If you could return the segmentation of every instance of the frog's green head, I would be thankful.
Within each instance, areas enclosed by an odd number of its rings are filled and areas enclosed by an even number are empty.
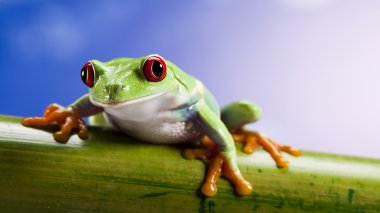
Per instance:
[[[106,62],[101,62],[97,60],[91,60],[86,64],[83,67],[81,71],[81,77],[83,81],[90,89],[90,97],[92,102],[97,105],[104,106],[115,106],[133,100],[138,100],[142,98],[163,94],[175,88],[177,84],[175,77],[170,65],[170,62],[166,61],[161,57],[157,55],[149,55],[147,56],[135,59],[131,58],[119,58]]]

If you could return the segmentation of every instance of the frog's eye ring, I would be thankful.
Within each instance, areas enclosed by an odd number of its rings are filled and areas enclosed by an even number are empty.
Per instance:
[[[150,56],[150,57],[146,59],[143,65],[143,71],[148,81],[157,82],[158,82],[164,79],[166,75],[167,67],[165,62],[160,56],[154,55],[155,56]]]
[[[94,86],[94,77],[95,75],[93,67],[91,63],[89,62],[82,67],[81,72],[81,78],[85,85],[86,84],[90,88]]]

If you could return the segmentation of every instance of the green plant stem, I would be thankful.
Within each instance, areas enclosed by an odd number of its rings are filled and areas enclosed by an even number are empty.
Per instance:
[[[302,156],[297,158],[286,155],[290,162],[290,168],[278,170],[268,154],[262,151],[256,151],[252,156],[238,152],[238,163],[244,177],[251,182],[255,191],[251,196],[239,197],[234,194],[232,186],[223,178],[217,182],[218,192],[215,197],[207,198],[200,196],[198,191],[203,179],[205,167],[201,161],[182,159],[179,147],[173,146],[148,144],[139,142],[115,131],[94,127],[90,128],[90,139],[82,141],[74,135],[67,144],[56,143],[48,131],[22,127],[19,118],[0,115],[0,212],[277,212],[373,212],[380,211],[380,160],[309,152],[304,152]]]

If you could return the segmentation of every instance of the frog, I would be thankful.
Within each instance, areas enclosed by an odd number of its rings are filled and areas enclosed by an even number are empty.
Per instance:
[[[290,146],[280,144],[259,132],[248,130],[244,127],[261,119],[262,111],[258,105],[249,101],[235,101],[221,108],[214,97],[201,81],[183,71],[173,63],[157,54],[152,54],[138,58],[116,58],[106,62],[91,60],[84,64],[80,72],[81,79],[90,91],[68,106],[64,107],[58,104],[52,104],[47,107],[42,117],[26,117],[22,119],[22,125],[29,127],[44,127],[50,125],[58,125],[58,130],[52,134],[56,142],[66,143],[74,133],[84,140],[88,138],[87,125],[83,118],[88,117],[90,125],[109,127],[114,128],[139,141],[160,144],[186,144],[197,143],[201,146],[183,149],[182,155],[186,159],[201,159],[207,164],[204,180],[200,187],[201,193],[206,196],[214,196],[217,192],[216,182],[220,176],[227,178],[232,184],[237,195],[249,195],[253,189],[251,183],[244,178],[238,168],[235,143],[243,143],[243,152],[251,154],[259,145],[270,154],[279,168],[287,167],[289,162],[282,156],[281,151],[296,156],[300,155],[301,151]]]

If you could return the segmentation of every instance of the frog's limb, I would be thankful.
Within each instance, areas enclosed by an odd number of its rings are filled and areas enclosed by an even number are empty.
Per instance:
[[[199,119],[200,125],[204,130],[207,136],[216,144],[215,148],[210,156],[211,160],[210,161],[204,182],[201,188],[202,193],[208,196],[213,196],[216,192],[216,187],[215,183],[221,171],[226,173],[226,177],[234,184],[237,194],[242,195],[250,194],[252,190],[252,186],[242,176],[236,162],[236,151],[234,141],[226,126],[221,121],[218,115],[213,112],[205,103],[199,103],[195,106]]]
[[[218,151],[218,147],[216,145],[207,135],[200,139],[200,140],[204,147],[202,148],[189,149],[185,149],[183,153],[184,158],[189,160],[197,158],[203,161],[208,164],[208,168],[204,182],[201,188],[202,193],[208,196],[212,196],[216,194],[216,182],[220,175],[222,175],[232,182],[235,186],[237,194],[241,195],[245,195],[249,194],[253,189],[250,187],[247,188],[247,184],[250,186],[248,182],[241,180],[241,177],[234,172],[225,160],[221,152]]]
[[[240,128],[244,125],[250,123],[252,123],[258,120],[262,117],[262,111],[260,107],[256,104],[251,102],[245,101],[237,101],[239,102],[234,102],[224,107],[221,111],[221,119],[228,129],[232,132]]]
[[[26,126],[34,126],[38,127],[45,126],[52,124],[58,124],[61,129],[53,134],[55,140],[62,143],[67,142],[71,132],[73,129],[77,130],[80,138],[85,139],[87,138],[87,130],[86,126],[82,120],[76,114],[71,111],[67,110],[63,107],[56,104],[51,104],[53,105],[48,106],[45,112],[43,117],[30,117],[22,119],[22,124]]]
[[[98,114],[99,113],[103,112],[103,108],[96,106],[95,105],[91,103],[90,98],[88,94],[84,95],[74,102],[73,104],[69,105],[68,109],[70,109],[75,112],[78,116],[82,117],[86,117]]]
[[[69,138],[72,131],[76,131],[81,139],[87,139],[88,136],[87,131],[87,127],[81,117],[87,116],[92,114],[90,113],[97,113],[102,111],[102,109],[92,105],[89,100],[89,96],[84,96],[78,100],[67,108],[65,108],[57,104],[52,104],[47,107],[44,113],[43,117],[27,117],[22,120],[22,124],[26,126],[42,127],[48,125],[55,124],[59,126],[61,129],[53,134],[54,138],[57,142],[65,143]]]
[[[271,139],[266,137],[261,134],[257,132],[244,130],[245,129],[239,129],[232,134],[235,141],[244,144],[243,151],[249,154],[253,152],[256,147],[261,146],[268,152],[275,161],[278,167],[281,168],[288,166],[288,161],[281,155],[280,151],[283,151],[294,156],[299,156],[301,153],[301,151],[290,146],[286,145],[280,145]]]
[[[243,125],[257,121],[261,118],[261,111],[260,107],[253,103],[249,102],[241,101],[243,102],[234,102],[228,105],[223,108],[221,114],[221,118],[227,127],[232,133],[234,140],[244,144],[243,151],[249,154],[253,152],[257,146],[261,146],[269,153],[275,161],[278,167],[282,168],[288,166],[288,161],[283,158],[280,151],[284,151],[294,156],[297,156],[301,154],[300,150],[292,148],[293,147],[287,145],[283,146],[257,132],[245,130],[243,129]]]

